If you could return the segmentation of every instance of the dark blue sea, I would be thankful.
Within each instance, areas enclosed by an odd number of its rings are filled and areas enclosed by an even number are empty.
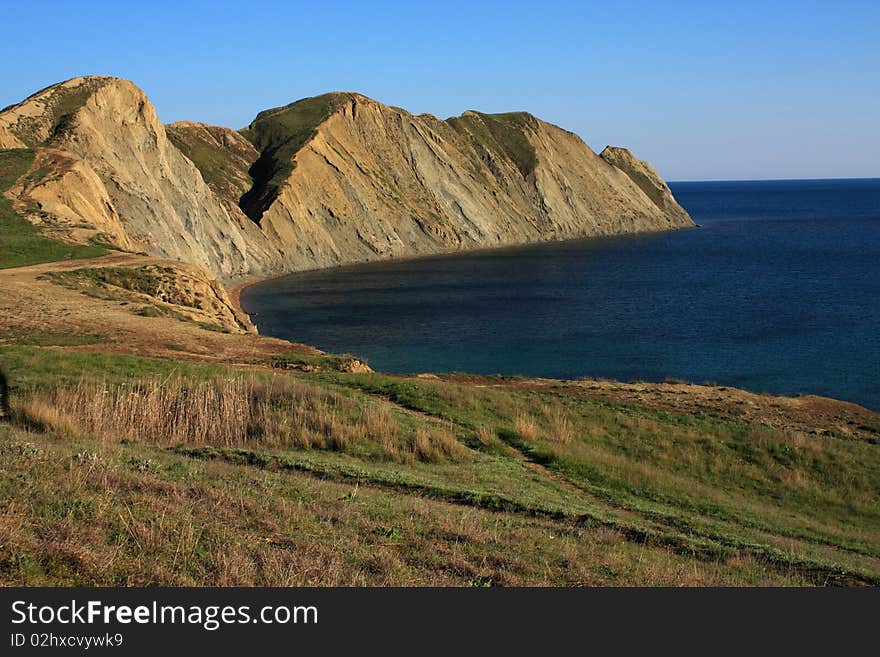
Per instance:
[[[391,372],[456,371],[567,378],[586,377],[654,381],[675,378],[699,383],[710,381],[756,391],[790,395],[812,393],[850,400],[880,411],[880,179],[671,183],[673,193],[701,227],[689,230],[643,236],[585,240],[356,266],[293,275],[247,288],[241,300],[262,333],[364,357],[374,369]]]

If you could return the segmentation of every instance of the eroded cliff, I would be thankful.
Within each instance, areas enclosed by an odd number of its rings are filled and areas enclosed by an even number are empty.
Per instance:
[[[97,237],[123,249],[142,251],[203,266],[225,280],[377,259],[586,236],[664,230],[694,225],[654,169],[622,149],[608,148],[599,157],[577,136],[525,113],[489,115],[471,111],[445,121],[430,115],[414,115],[354,93],[331,93],[263,112],[242,132],[187,121],[163,127],[145,94],[128,81],[103,76],[74,79],[49,88],[0,113],[0,147],[29,148],[37,153],[33,167],[9,193],[22,215],[73,242]]]
[[[165,129],[144,93],[127,80],[103,78],[78,78],[47,89],[0,113],[0,143],[12,147],[33,149],[37,155],[31,169],[10,192],[20,212],[33,222],[42,224],[54,234],[75,241],[97,237],[120,248],[139,251],[196,264],[227,278],[261,271],[258,265],[268,259],[260,229],[239,211],[232,211],[221,203],[192,162],[168,140]]]

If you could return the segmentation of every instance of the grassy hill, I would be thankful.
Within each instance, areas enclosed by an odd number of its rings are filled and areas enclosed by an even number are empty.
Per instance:
[[[450,125],[461,133],[469,136],[473,143],[494,153],[496,157],[507,158],[514,162],[517,168],[525,178],[535,171],[537,161],[535,149],[525,136],[523,129],[536,123],[536,119],[527,113],[521,112],[490,114],[469,111],[458,117],[453,117],[447,120]]]
[[[341,372],[334,357],[295,354],[247,363],[214,363],[94,352],[95,347],[52,346],[48,335],[40,346],[8,344],[0,350],[0,363],[11,379],[14,421],[0,430],[0,447],[5,461],[0,496],[5,513],[0,524],[0,582],[7,584],[206,584],[449,584],[477,586],[523,584],[877,584],[880,580],[880,425],[871,414],[854,434],[809,434],[789,428],[776,430],[722,413],[686,414],[602,398],[587,385],[514,379],[458,377],[434,378]]]

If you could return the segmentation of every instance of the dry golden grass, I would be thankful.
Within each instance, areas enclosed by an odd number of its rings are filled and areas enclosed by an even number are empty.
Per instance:
[[[526,441],[532,442],[538,439],[540,434],[538,425],[535,419],[527,413],[523,412],[518,412],[514,421],[514,428],[519,438]]]
[[[112,386],[82,381],[72,386],[65,386],[25,399],[19,411],[26,424],[59,433],[97,436],[112,442],[127,440],[163,445],[182,443],[230,447],[278,442],[291,428],[274,410],[279,401],[290,401],[294,406],[293,417],[310,429],[318,425],[323,429],[333,429],[326,415],[325,393],[300,386],[271,386],[253,379],[240,378],[205,382],[182,380],[156,380]]]
[[[475,431],[475,437],[480,444],[487,447],[494,445],[498,442],[497,433],[487,426],[485,425],[480,425]]]
[[[414,459],[431,463],[437,463],[445,460],[460,461],[467,459],[467,451],[451,431],[441,428],[428,429],[424,427],[418,427],[411,437],[408,450]]]
[[[123,440],[163,446],[181,444],[223,447],[260,447],[328,450],[346,452],[359,446],[379,457],[396,462],[466,460],[468,451],[448,430],[420,426],[405,435],[394,413],[381,402],[360,403],[337,393],[284,378],[266,381],[252,376],[199,381],[183,379],[151,380],[125,385],[110,385],[85,381],[25,397],[16,406],[16,414],[22,424],[66,436],[95,437],[106,443],[118,443]]]
[[[29,398],[22,403],[20,407],[15,409],[18,415],[24,418],[28,424],[38,427],[49,429],[56,433],[72,437],[76,437],[81,431],[79,424],[66,413],[46,399]]]
[[[543,404],[541,410],[544,418],[549,428],[546,436],[549,441],[566,445],[570,443],[574,434],[574,428],[572,423],[565,414],[564,410],[558,405]]]
[[[365,408],[361,417],[361,429],[365,439],[378,445],[383,455],[390,460],[399,461],[401,457],[397,438],[400,431],[400,426],[389,409],[385,406],[375,405],[370,405]]]
[[[287,380],[265,381],[245,377],[208,381],[194,381],[182,379],[150,380],[128,385],[108,385],[84,381],[25,398],[17,412],[26,424],[61,434],[89,435],[113,442],[128,440],[159,445],[182,444],[225,446],[279,446],[343,448],[351,443],[356,432],[356,423],[346,420],[344,404],[340,395]]]

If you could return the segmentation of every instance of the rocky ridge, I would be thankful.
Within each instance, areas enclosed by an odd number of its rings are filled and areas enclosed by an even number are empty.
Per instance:
[[[225,281],[356,262],[577,237],[675,229],[694,225],[654,169],[622,149],[608,147],[599,157],[577,136],[525,113],[489,115],[471,111],[445,121],[430,115],[416,116],[352,92],[326,94],[260,113],[243,131],[191,122],[162,125],[146,95],[131,82],[111,77],[83,77],[49,87],[0,113],[0,148],[32,148],[36,155],[32,168],[8,193],[21,214],[62,239],[80,241],[98,238],[120,248],[202,266]]]

